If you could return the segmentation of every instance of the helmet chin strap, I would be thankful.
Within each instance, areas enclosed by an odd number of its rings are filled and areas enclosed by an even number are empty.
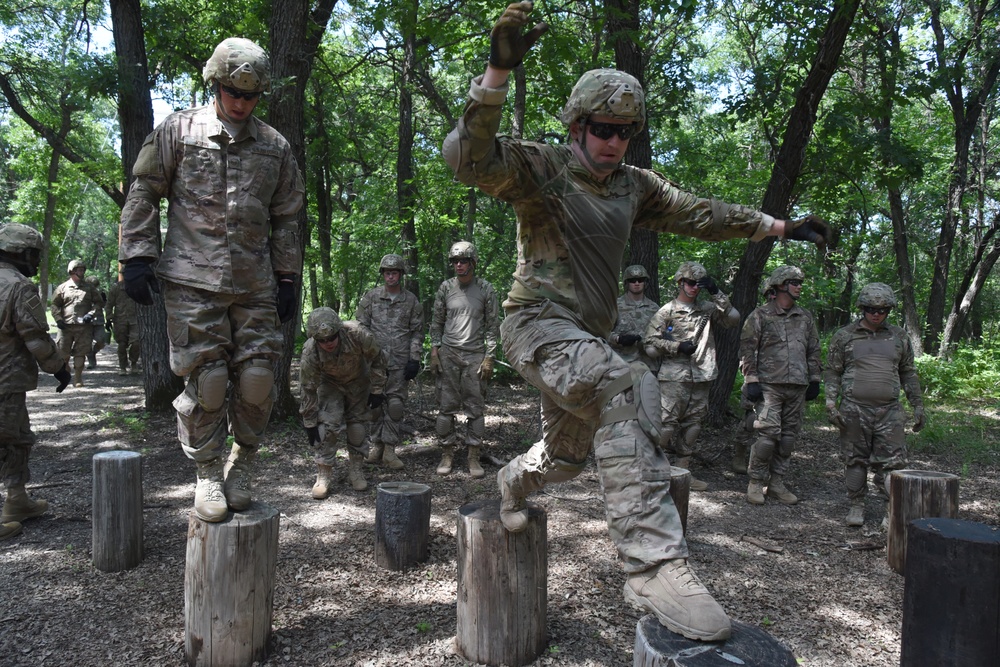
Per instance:
[[[593,172],[598,172],[602,174],[609,174],[618,166],[616,165],[609,167],[604,163],[599,163],[594,160],[587,149],[586,140],[586,119],[581,123],[581,133],[577,142],[581,152],[587,164]]]

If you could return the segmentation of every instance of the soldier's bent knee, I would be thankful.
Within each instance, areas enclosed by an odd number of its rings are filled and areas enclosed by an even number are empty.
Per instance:
[[[274,382],[274,375],[269,362],[254,359],[245,364],[239,372],[238,380],[240,394],[245,402],[254,405],[260,405],[266,402],[270,397]]]

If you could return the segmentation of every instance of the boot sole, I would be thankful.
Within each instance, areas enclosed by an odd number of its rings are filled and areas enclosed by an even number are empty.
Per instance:
[[[798,498],[789,501],[784,499],[777,495],[768,493],[766,496],[776,500],[782,504],[792,506],[790,505],[795,505],[799,502]]]
[[[631,589],[626,581],[623,588],[624,597],[629,603],[638,609],[656,616],[660,623],[669,630],[690,639],[700,641],[721,641],[731,638],[731,627],[721,628],[713,633],[705,633],[681,624],[667,617],[657,610],[654,605]]]

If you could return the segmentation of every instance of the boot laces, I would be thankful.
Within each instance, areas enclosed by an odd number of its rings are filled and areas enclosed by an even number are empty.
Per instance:
[[[198,481],[198,487],[202,490],[204,499],[208,502],[225,502],[225,498],[222,485],[217,480],[206,478],[200,478]]]
[[[670,562],[667,572],[677,583],[677,588],[682,589],[688,588],[695,589],[703,589],[703,585],[695,574],[688,566],[686,561],[682,559],[678,559]]]

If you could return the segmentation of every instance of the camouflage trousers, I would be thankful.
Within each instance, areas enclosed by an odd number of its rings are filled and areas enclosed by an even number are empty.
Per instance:
[[[662,433],[660,442],[668,453],[679,458],[689,457],[695,452],[697,439],[701,429],[700,425],[708,410],[708,401],[711,382],[679,382],[659,381],[662,416]]]
[[[104,328],[104,320],[96,321],[93,327],[93,343],[91,353],[96,353],[102,350],[107,345],[108,337],[106,330]]]
[[[436,433],[444,446],[455,446],[462,442],[461,436],[454,430],[455,416],[464,410],[467,422],[466,428],[465,445],[472,447],[481,446],[485,428],[484,419],[486,384],[479,378],[478,372],[485,356],[484,351],[470,352],[442,345],[439,349],[441,372],[437,380],[439,411],[436,426]]]
[[[395,447],[400,443],[400,427],[405,414],[405,407],[408,395],[408,382],[404,378],[405,368],[386,370],[387,380],[384,392],[385,400],[382,405],[373,412],[372,440],[378,442]]]
[[[603,493],[609,534],[624,562],[624,568],[629,574],[650,569],[670,559],[689,556],[678,513],[669,494],[670,464],[665,454],[657,445],[658,433],[650,433],[640,423],[635,410],[648,407],[650,415],[659,418],[655,381],[651,374],[644,373],[652,393],[650,406],[637,406],[638,392],[630,388],[609,395],[603,390],[627,376],[631,385],[631,369],[605,341],[586,332],[572,311],[548,302],[539,306],[510,311],[500,328],[506,356],[519,373],[541,392],[542,439],[507,465],[512,491],[521,498],[551,483],[570,480],[581,472],[593,447]],[[630,409],[632,416],[621,419]]]
[[[59,353],[65,359],[86,356],[91,352],[94,335],[94,326],[90,324],[66,324],[59,332],[56,342]]]
[[[0,476],[6,487],[23,485],[30,481],[28,463],[32,447],[35,442],[35,436],[31,429],[29,416],[26,406],[26,392],[15,392],[0,394]]]
[[[273,387],[273,368],[280,354],[282,339],[277,318],[275,297],[272,290],[243,294],[218,293],[164,281],[162,287],[167,319],[171,369],[176,375],[188,378],[186,389],[174,400],[178,426],[178,437],[185,454],[196,461],[209,461],[226,454],[226,436],[231,432],[238,445],[255,450],[263,437],[276,393]],[[201,382],[221,368],[227,369],[229,379],[221,406],[216,409],[204,400],[205,388]]]
[[[749,477],[756,481],[766,482],[772,473],[783,476],[788,472],[790,459],[801,430],[805,401],[805,386],[788,384],[767,384],[761,383],[764,399],[754,404],[755,415],[754,426],[757,436],[752,446],[748,470]]]
[[[858,404],[845,398],[841,402],[838,410],[845,424],[840,433],[841,457],[845,466],[845,479],[849,497],[853,499],[863,498],[867,491],[867,472],[869,468],[873,471],[875,484],[880,493],[885,494],[884,480],[888,472],[905,468],[908,463],[905,439],[905,414],[898,401],[886,406],[867,406]]]
[[[113,332],[117,347],[119,366],[121,370],[127,370],[129,366],[129,361],[134,367],[138,360],[141,352],[141,339],[138,325],[124,321],[122,322],[115,322],[113,326]]]
[[[366,377],[346,385],[340,385],[329,382],[322,382],[317,391],[318,406],[319,412],[317,421],[320,437],[320,443],[312,449],[315,463],[334,466],[341,440],[345,434],[348,451],[364,455],[363,447],[366,434],[366,425],[371,415],[366,403],[370,388],[370,380]]]

